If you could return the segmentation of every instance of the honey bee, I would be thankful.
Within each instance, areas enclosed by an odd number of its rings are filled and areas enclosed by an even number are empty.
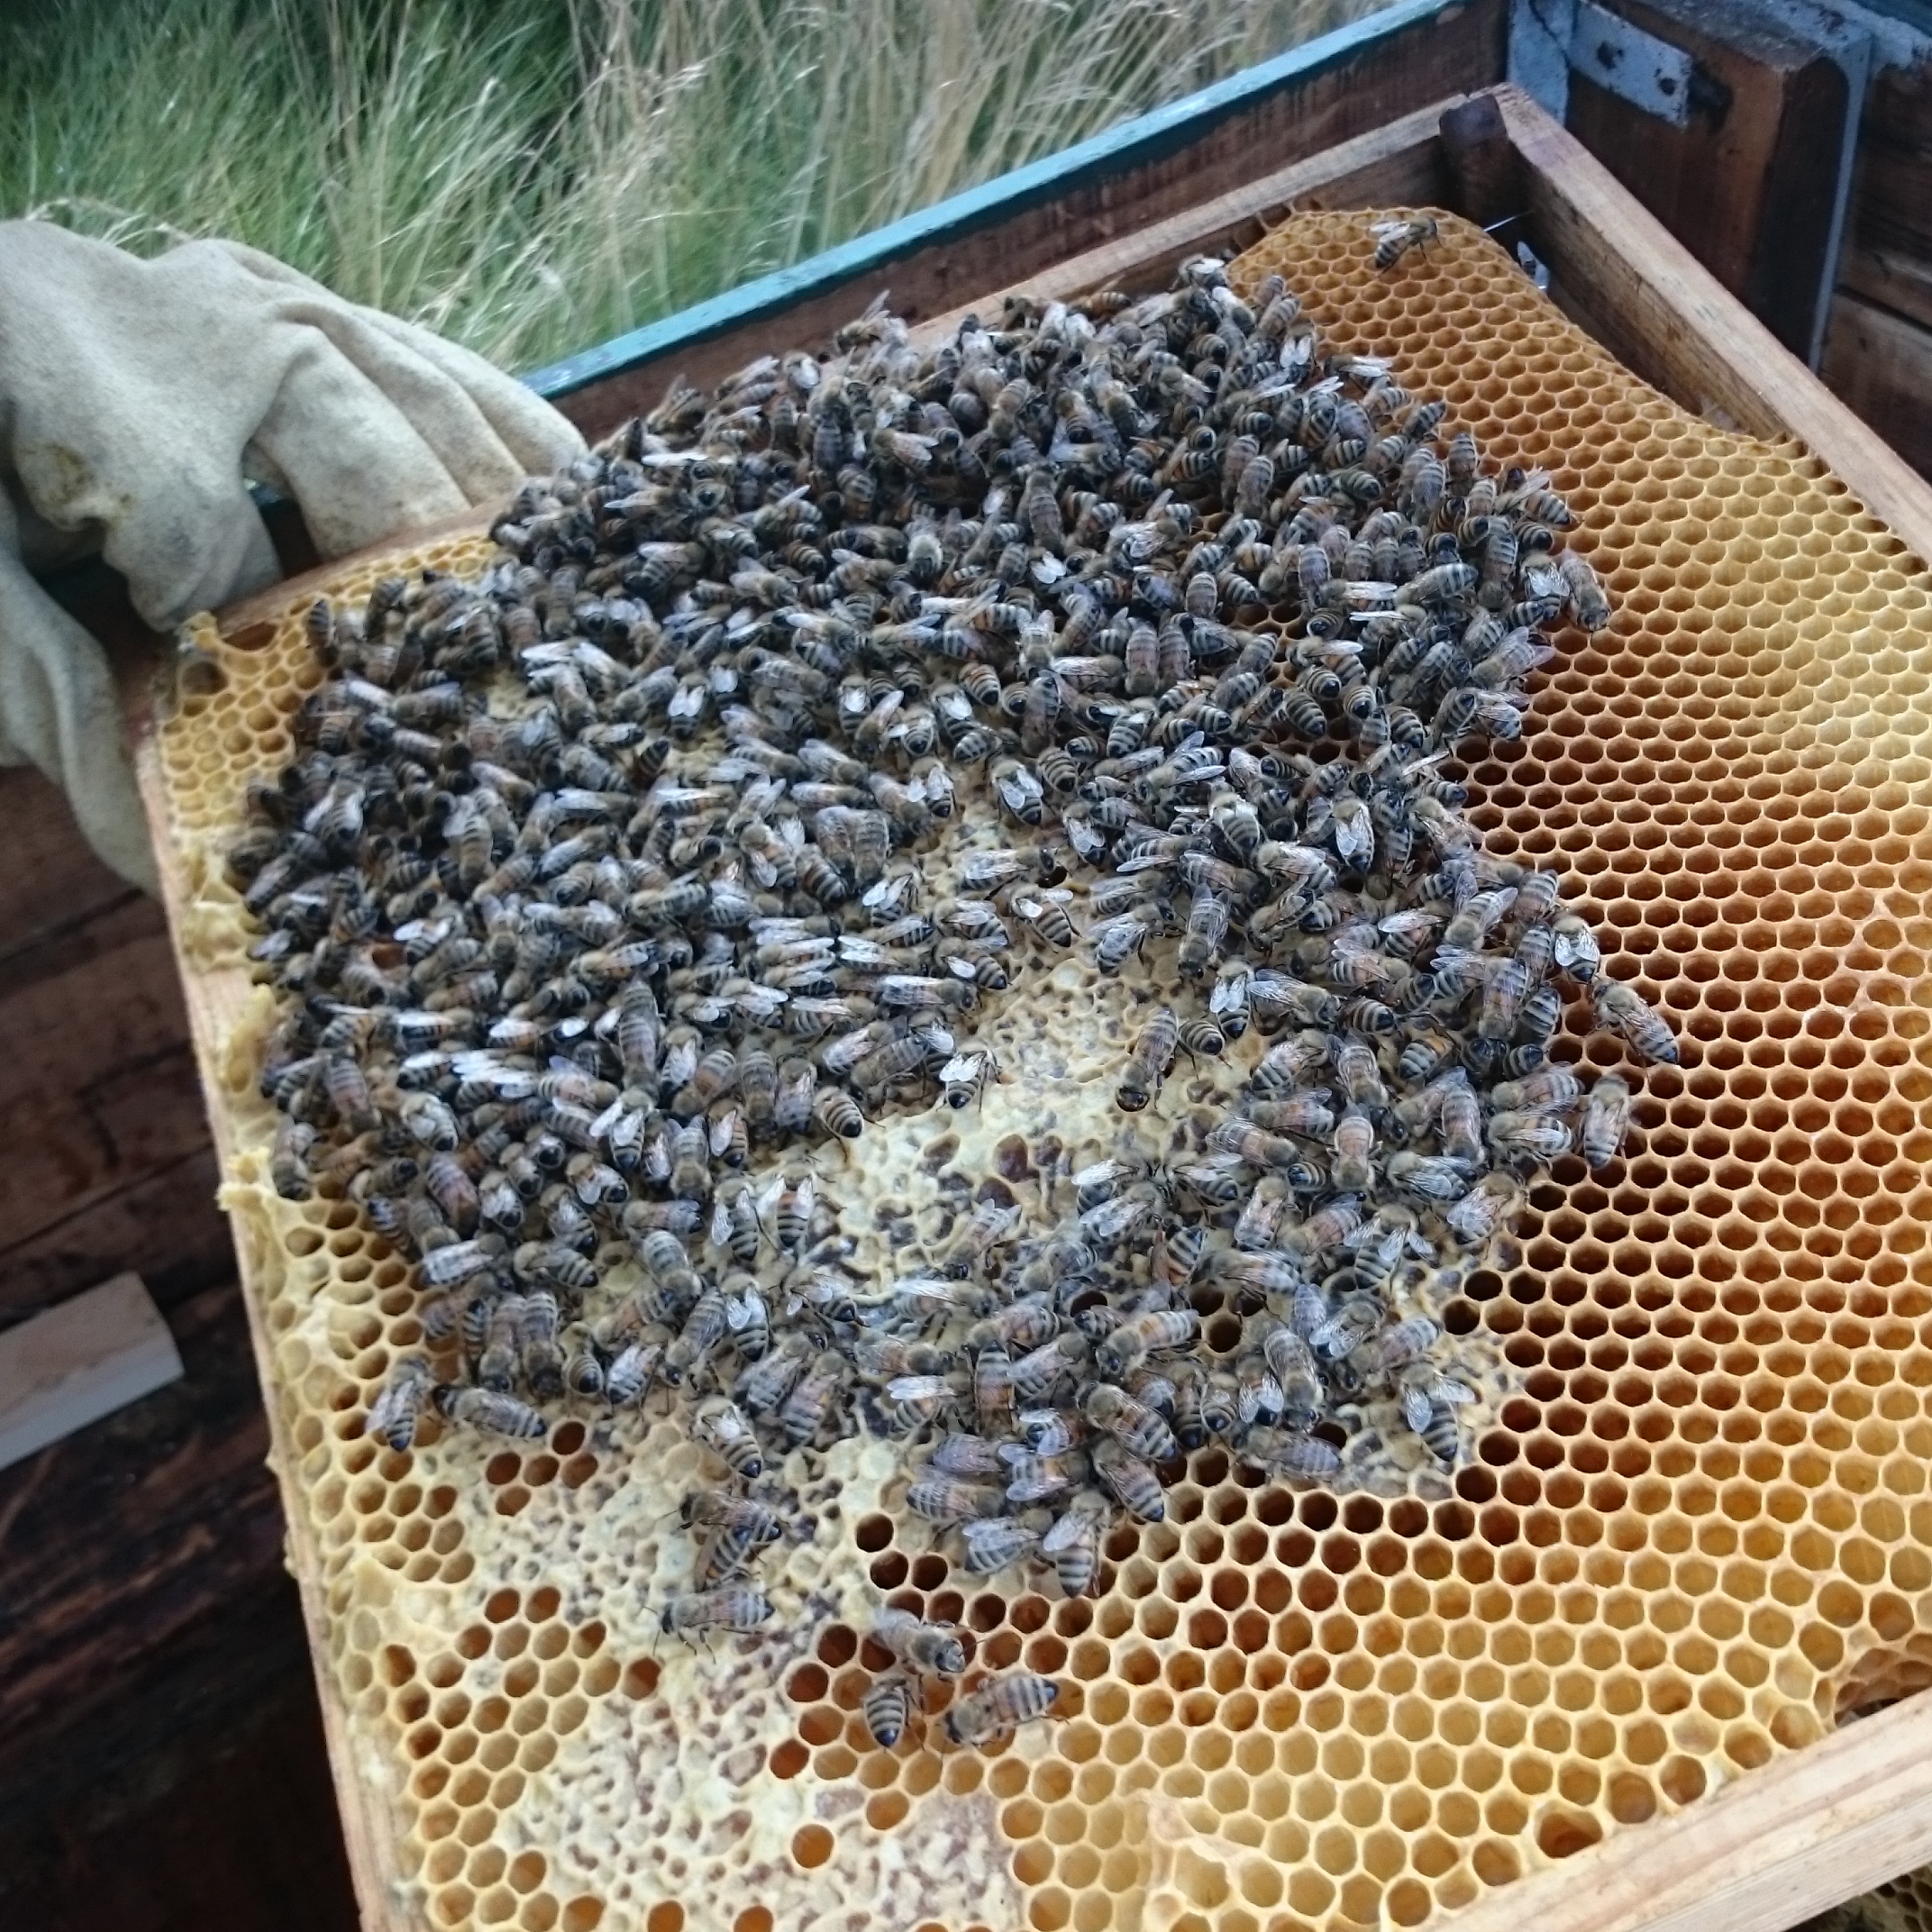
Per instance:
[[[1129,1317],[1105,1337],[1096,1350],[1096,1366],[1104,1376],[1118,1382],[1150,1353],[1185,1348],[1199,1332],[1199,1316],[1191,1309],[1152,1310]]]
[[[881,1748],[890,1749],[898,1743],[908,1722],[911,1702],[911,1685],[903,1674],[893,1672],[873,1679],[868,1685],[861,1706],[869,1734]]]
[[[741,1572],[760,1550],[780,1539],[785,1532],[782,1519],[770,1505],[751,1499],[712,1490],[688,1491],[679,1507],[679,1518],[686,1527],[707,1532],[706,1548],[698,1572],[705,1587]]]
[[[1250,1167],[1286,1172],[1303,1160],[1299,1145],[1253,1120],[1237,1118],[1219,1122],[1211,1134],[1210,1145]],[[1330,1121],[1334,1116],[1317,1102],[1253,1103],[1253,1110],[1272,1120]]]
[[[1241,1460],[1271,1473],[1298,1481],[1318,1481],[1335,1476],[1342,1465],[1339,1452],[1322,1437],[1293,1431],[1258,1426],[1249,1430],[1241,1444]]]
[[[1628,1128],[1632,1101],[1631,1089],[1627,1081],[1616,1074],[1604,1074],[1596,1080],[1590,1091],[1578,1132],[1578,1141],[1587,1163],[1594,1169],[1607,1164],[1619,1151]]]
[[[1558,913],[1552,925],[1554,964],[1577,980],[1586,984],[1592,980],[1600,965],[1600,950],[1595,936],[1585,922],[1572,913]]]
[[[734,1583],[670,1599],[660,1614],[661,1632],[701,1639],[715,1632],[746,1634],[754,1632],[771,1617],[772,1606],[764,1592],[751,1584]]]
[[[1459,1200],[1469,1189],[1462,1164],[1441,1157],[1421,1155],[1406,1149],[1391,1153],[1383,1169],[1390,1180],[1397,1186],[1426,1200],[1446,1203]]]
[[[318,1130],[312,1125],[286,1114],[278,1123],[270,1156],[270,1177],[278,1193],[285,1199],[300,1200],[307,1198],[312,1183],[306,1159],[316,1142]]]
[[[539,1289],[524,1296],[505,1298],[515,1305],[513,1329],[517,1364],[526,1388],[540,1399],[551,1399],[564,1393],[564,1360],[558,1344],[560,1316],[556,1297],[549,1289]]]
[[[1580,627],[1591,633],[1608,627],[1613,613],[1592,566],[1580,553],[1566,548],[1556,552],[1554,560],[1564,584],[1571,611]]]
[[[1098,1581],[1101,1553],[1101,1537],[1114,1508],[1107,1499],[1095,1490],[1079,1490],[1040,1540],[1040,1554],[1051,1561],[1063,1594],[1071,1599],[1094,1593]]]
[[[943,1087],[943,1097],[945,1106],[957,1109],[980,1098],[988,1083],[999,1078],[997,1058],[987,1050],[975,1048],[956,1054],[941,1067],[938,1076]]]
[[[1113,1383],[1098,1382],[1087,1392],[1082,1407],[1089,1422],[1116,1437],[1135,1455],[1153,1463],[1168,1461],[1180,1453],[1171,1426],[1162,1416]]]
[[[1450,1228],[1472,1244],[1484,1244],[1507,1221],[1521,1194],[1520,1185],[1513,1176],[1499,1171],[1482,1175],[1471,1189],[1445,1210],[1444,1219]]]
[[[834,1137],[848,1140],[857,1139],[863,1132],[864,1117],[852,1096],[843,1088],[825,1086],[818,1089],[815,1102],[815,1114],[820,1125]]]
[[[365,1433],[384,1439],[394,1451],[406,1452],[413,1445],[420,1415],[432,1397],[435,1381],[430,1364],[420,1356],[399,1357],[369,1411],[364,1425]]]
[[[1043,823],[1045,792],[1037,773],[1016,758],[1004,755],[989,762],[987,775],[1003,808],[1023,824],[1036,825]]]
[[[1013,1364],[1014,1387],[1016,1398],[1036,1402],[1046,1399],[1059,1384],[1086,1368],[1090,1353],[1086,1339],[1076,1331],[1070,1331],[1016,1358]]]
[[[1235,1249],[1244,1251],[1263,1250],[1272,1246],[1290,1197],[1285,1182],[1277,1175],[1265,1175],[1247,1192],[1232,1234]]]
[[[1005,1347],[996,1341],[981,1346],[974,1361],[972,1374],[973,1399],[982,1430],[996,1434],[1011,1417],[1014,1398],[1011,1358]]]
[[[1124,1111],[1140,1111],[1149,1104],[1172,1063],[1179,1042],[1179,1025],[1171,1008],[1162,1005],[1136,1036],[1116,1092],[1116,1104]]]
[[[1374,1185],[1375,1169],[1372,1157],[1376,1142],[1374,1126],[1364,1112],[1352,1107],[1339,1117],[1333,1131],[1331,1176],[1334,1186],[1347,1192],[1365,1193]]]
[[[500,1236],[488,1235],[435,1248],[424,1255],[418,1270],[424,1287],[431,1289],[452,1288],[497,1269],[505,1259],[505,1245]]]
[[[1427,1080],[1455,1051],[1455,1043],[1446,1034],[1411,1023],[1398,1059],[1398,1071],[1408,1080]]]
[[[788,1441],[794,1447],[811,1443],[823,1433],[833,1412],[834,1400],[849,1372],[845,1361],[834,1350],[825,1349],[813,1358],[778,1408],[778,1417]]]
[[[579,1330],[572,1336],[564,1355],[562,1379],[567,1392],[580,1398],[594,1399],[604,1397],[607,1390],[606,1364],[593,1338],[587,1331]]]
[[[1001,1451],[1007,1458],[1005,1494],[1008,1502],[1024,1506],[1046,1500],[1084,1478],[1089,1468],[1084,1454],[1060,1446],[1051,1453],[1027,1453],[1007,1444]],[[1058,1437],[1045,1438],[1059,1443]]]
[[[989,1575],[1031,1557],[1038,1548],[1040,1537],[1019,1520],[1005,1517],[988,1517],[963,1520],[957,1526],[963,1547],[963,1566],[971,1574]]]
[[[905,1609],[885,1608],[877,1613],[870,1634],[902,1668],[917,1675],[953,1678],[962,1673],[967,1664],[963,1644],[951,1627],[926,1622]]]
[[[695,1439],[721,1458],[735,1475],[748,1481],[755,1481],[763,1473],[763,1455],[756,1436],[734,1401],[721,1395],[709,1398],[697,1408],[692,1417],[691,1432]]]
[[[1679,1049],[1669,1025],[1632,989],[1616,980],[1593,981],[1591,988],[1595,1018],[1599,1025],[1621,1034],[1637,1053],[1652,1062],[1673,1064],[1679,1061]]]
[[[1551,1109],[1567,1107],[1582,1095],[1581,1084],[1572,1068],[1553,1065],[1538,1068],[1521,1079],[1496,1083],[1490,1090],[1493,1104],[1503,1108]]]
[[[1430,1453],[1444,1468],[1453,1468],[1461,1455],[1461,1440],[1454,1406],[1432,1405],[1430,1414],[1420,1429],[1416,1432]]]
[[[480,1388],[438,1383],[433,1393],[438,1410],[451,1421],[484,1431],[519,1438],[536,1438],[547,1434],[547,1425],[540,1413],[513,1395]]]
[[[1163,920],[1152,902],[1140,902],[1126,911],[1093,926],[1089,934],[1094,943],[1096,963],[1103,972],[1116,972],[1129,958],[1139,952],[1148,937],[1160,929]]]
[[[998,1198],[980,1199],[961,1228],[945,1258],[948,1273],[964,1275],[984,1262],[987,1256],[1011,1239],[1023,1216],[1017,1203],[1003,1203]]]
[[[977,1435],[953,1434],[942,1438],[931,1456],[929,1466],[948,1474],[964,1477],[999,1475],[1004,1467],[998,1453],[998,1445]]]
[[[960,1746],[985,1746],[1011,1734],[1019,1725],[1045,1715],[1058,1695],[1058,1686],[1052,1679],[1019,1672],[989,1681],[977,1690],[956,1700],[945,1714],[944,1726],[949,1740]]]
[[[779,1345],[747,1363],[734,1384],[733,1394],[745,1411],[753,1416],[768,1416],[779,1408],[805,1372],[808,1362],[809,1345],[800,1336],[786,1336]]]

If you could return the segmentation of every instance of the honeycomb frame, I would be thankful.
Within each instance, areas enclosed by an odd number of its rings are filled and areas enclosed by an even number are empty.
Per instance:
[[[724,1660],[652,1652],[644,1619],[597,1570],[589,1525],[636,1533],[626,1560],[657,1563],[656,1509],[696,1465],[668,1424],[614,1444],[572,1420],[524,1452],[436,1438],[399,1457],[360,1436],[360,1416],[413,1322],[405,1268],[341,1202],[282,1203],[265,1181],[271,1115],[252,1087],[268,996],[248,986],[240,907],[219,866],[245,773],[279,762],[305,678],[296,596],[270,626],[191,629],[223,679],[159,719],[143,758],[280,1459],[341,1784],[360,1815],[362,1900],[402,1924],[770,1931],[850,1920],[850,1900],[907,1927],[1266,1928],[1421,1923],[1806,1747],[1845,1716],[1932,1683],[1932,577],[1812,455],[1711,426],[1638,381],[1536,293],[1501,251],[1459,222],[1385,278],[1370,270],[1366,214],[1298,215],[1234,264],[1237,287],[1280,268],[1335,347],[1387,354],[1409,388],[1445,396],[1495,462],[1547,466],[1618,607],[1607,634],[1566,634],[1517,743],[1471,765],[1472,815],[1494,851],[1559,868],[1606,961],[1677,1025],[1684,1064],[1638,1071],[1608,1039],[1568,1032],[1568,1053],[1639,1085],[1631,1143],[1606,1171],[1566,1161],[1533,1190],[1509,1255],[1469,1280],[1448,1325],[1494,1343],[1515,1382],[1442,1500],[1266,1486],[1202,1451],[1162,1523],[1116,1531],[1099,1598],[1065,1602],[1033,1583],[1003,1596],[896,1546],[879,1444],[844,1444],[810,1480],[844,1505],[788,1568],[805,1621]],[[856,1713],[864,1610],[882,1596],[964,1619],[983,1665],[1021,1661],[1063,1681],[1055,1718],[988,1754],[870,1747]],[[406,560],[471,569],[488,542],[451,536]],[[335,573],[350,596],[404,560],[395,552]]]

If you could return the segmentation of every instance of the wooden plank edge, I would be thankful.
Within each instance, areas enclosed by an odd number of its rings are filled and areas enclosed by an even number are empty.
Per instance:
[[[1594,237],[1602,257],[1625,265],[1624,297],[1637,333],[1678,342],[1711,387],[1709,398],[1678,398],[1696,406],[1715,400],[1754,434],[1789,433],[1818,458],[1912,551],[1920,568],[1932,557],[1932,486],[1851,412],[1620,186],[1604,167],[1521,89],[1508,84],[1494,90],[1513,141],[1528,169],[1536,227]]]
[[[911,332],[914,342],[922,346],[944,340],[971,314],[995,318],[1006,296],[1024,295],[1044,300],[1062,300],[1147,276],[1231,239],[1247,223],[1271,227],[1294,211],[1295,202],[1314,196],[1400,200],[1402,194],[1382,197],[1375,184],[1391,178],[1398,187],[1441,167],[1438,125],[1442,114],[1468,97],[1458,92],[1378,129],[1277,170],[1251,184],[1088,251],[923,323]]]
[[[400,1908],[415,1884],[394,1866],[397,1818],[366,1776],[354,1750],[342,1694],[327,1662],[331,1656],[321,1551],[293,1473],[300,1459],[275,1391],[271,1344],[244,1244],[238,1241],[236,1258],[257,1376],[270,1433],[269,1464],[281,1496],[289,1570],[296,1583],[352,1884],[364,1932],[423,1932],[421,1918]],[[186,1000],[196,1058],[205,1095],[221,1092],[217,1013],[209,974],[188,961],[178,943],[187,910],[158,744],[148,728],[134,746],[137,786],[158,860],[162,900]],[[209,1107],[211,1133],[223,1175],[231,1172],[236,1150],[224,1108]],[[243,981],[245,975],[232,968],[224,977]],[[359,560],[345,560],[331,568],[337,570]]]
[[[1912,1696],[1755,1770],[1669,1817],[1621,1829],[1560,1862],[1484,1894],[1471,1905],[1427,1922],[1463,1932],[1778,1932],[1932,1858],[1932,1691]]]

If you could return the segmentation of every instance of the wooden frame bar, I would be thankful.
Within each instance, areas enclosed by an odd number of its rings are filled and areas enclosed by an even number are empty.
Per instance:
[[[1932,1857],[1932,1692],[1911,1698],[1762,1768],[1671,1818],[1627,1828],[1552,1867],[1488,1894],[1454,1918],[1459,1932],[1499,1932],[1525,1924],[1551,1932],[1773,1932]],[[1854,415],[1525,94],[1506,86],[1494,92],[1526,184],[1528,242],[1551,269],[1556,299],[1652,381],[1680,401],[1758,436],[1801,442],[1922,558],[1932,557],[1932,488]],[[1288,205],[1351,206],[1442,196],[1450,176],[1435,123],[1447,102],[1443,101],[1041,269],[1019,286],[1061,296],[1104,283],[1132,287],[1159,281],[1189,252],[1241,245]],[[388,1864],[348,1747],[338,1692],[326,1669],[317,1673],[353,1864],[370,1927],[394,1925],[379,1876]],[[850,281],[720,330],[732,361],[758,348],[811,339],[828,302],[852,300]],[[232,638],[305,588],[299,579],[222,614],[222,631]],[[324,1629],[315,1571],[298,1535],[293,1545],[313,1636]],[[205,1065],[214,1051],[209,1014],[189,972],[190,1007]],[[150,761],[144,789],[164,840],[159,789]],[[317,584],[340,572],[341,564],[311,574]],[[953,317],[936,312],[925,326],[941,329]],[[971,305],[998,305],[997,287]],[[652,363],[629,364],[624,380]]]

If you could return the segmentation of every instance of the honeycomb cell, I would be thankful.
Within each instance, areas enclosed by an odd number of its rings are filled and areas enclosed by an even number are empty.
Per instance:
[[[1293,1493],[1199,1453],[1169,1494],[1170,1521],[1110,1538],[1096,1598],[1060,1601],[1049,1573],[966,1579],[866,1490],[843,1529],[853,1578],[975,1636],[979,1668],[1014,1659],[1062,1682],[1055,1718],[982,1758],[945,1745],[940,1690],[894,1753],[872,1749],[856,1711],[872,1659],[846,1624],[707,1657],[662,1644],[643,1603],[665,1579],[633,1464],[665,1470],[670,1509],[698,1465],[669,1426],[580,1415],[542,1443],[488,1452],[427,1422],[406,1456],[378,1451],[361,1422],[391,1360],[422,1342],[406,1270],[344,1199],[288,1205],[261,1183],[269,1116],[255,1097],[260,1011],[239,1014],[208,1060],[210,1093],[236,1151],[230,1178],[249,1290],[269,1338],[295,1538],[353,1748],[393,1762],[410,1870],[431,1925],[775,1932],[788,1900],[843,1885],[867,1850],[968,1816],[991,1820],[975,1853],[1019,1901],[1002,1922],[1099,1932],[1150,1881],[1152,1841],[1171,1839],[1172,1923],[1235,1932],[1273,1921],[1408,1925],[1684,1805],[1878,1702],[1932,1686],[1932,1034],[1923,1012],[1932,941],[1932,589],[1921,567],[1801,450],[1714,429],[1645,388],[1547,305],[1504,253],[1462,225],[1378,278],[1362,216],[1299,215],[1232,268],[1245,292],[1279,269],[1334,346],[1387,356],[1413,394],[1448,396],[1492,461],[1548,468],[1618,606],[1605,633],[1566,636],[1537,679],[1520,739],[1460,770],[1491,852],[1557,868],[1605,962],[1672,1015],[1683,1064],[1638,1071],[1613,1041],[1565,1023],[1554,1057],[1625,1073],[1638,1089],[1631,1143],[1601,1171],[1565,1159],[1531,1190],[1515,1260],[1472,1271],[1442,1311],[1449,1338],[1501,1364],[1464,1467],[1408,1472],[1404,1494]],[[160,722],[154,748],[185,881],[175,925],[197,974],[242,966],[249,936],[213,853],[236,822],[242,783],[287,757],[290,715],[316,683],[295,593],[273,615],[230,636],[196,621],[222,684]],[[474,533],[348,568],[327,592],[353,601],[387,570],[483,569],[491,548]],[[676,1737],[718,1738],[705,1816],[658,1790]],[[1867,1923],[1932,1925],[1932,1879],[1914,1874],[1866,1900]],[[621,1566],[597,1552],[600,1510],[631,1525]],[[779,1877],[754,1900],[727,1874],[752,1857]],[[1209,1339],[1238,1344],[1239,1319],[1210,1304]]]

